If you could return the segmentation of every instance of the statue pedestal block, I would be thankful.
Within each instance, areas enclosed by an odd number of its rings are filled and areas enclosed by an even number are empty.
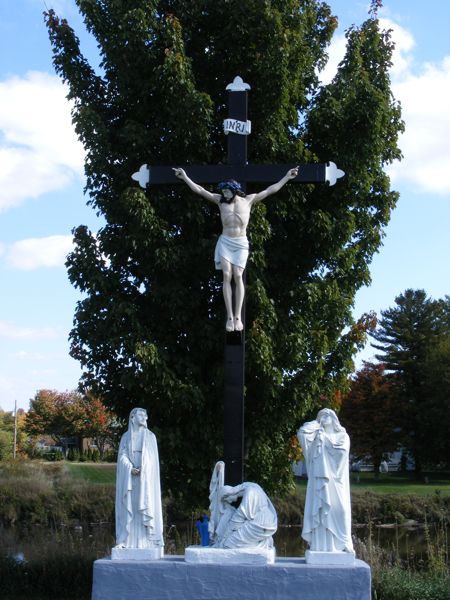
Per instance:
[[[353,565],[307,565],[304,558],[277,558],[274,564],[265,565],[209,564],[194,564],[185,562],[183,556],[167,556],[161,560],[147,562],[104,559],[95,561],[94,566],[92,600],[122,600],[130,598],[134,600],[233,600],[240,598],[247,600],[325,600],[371,600],[371,578],[369,565],[357,559]]]
[[[197,546],[190,546],[185,549],[185,561],[189,563],[198,564],[228,564],[251,565],[260,565],[273,564],[275,561],[275,549],[259,548],[247,548],[227,549]]]
[[[122,560],[145,561],[150,561],[159,560],[163,558],[164,554],[164,547],[142,548],[121,548],[113,547],[111,553],[111,560]]]
[[[352,566],[355,562],[355,552],[327,552],[313,551],[307,550],[305,553],[305,560],[308,565],[347,565]]]

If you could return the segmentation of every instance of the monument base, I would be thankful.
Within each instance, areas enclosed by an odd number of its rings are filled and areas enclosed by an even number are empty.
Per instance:
[[[164,554],[164,548],[160,546],[161,547],[143,548],[127,548],[113,547],[111,553],[111,560],[151,561],[159,560],[163,558]]]
[[[200,564],[229,564],[252,565],[260,565],[273,564],[275,561],[275,549],[259,548],[247,548],[227,549],[197,546],[188,546],[185,550],[185,561],[189,563]]]
[[[355,552],[323,552],[307,550],[305,553],[305,560],[308,565],[347,565],[352,566],[355,562]]]
[[[369,565],[357,559],[353,566],[339,565],[307,565],[304,558],[277,558],[274,564],[266,565],[235,565],[194,564],[185,562],[182,556],[167,556],[161,560],[149,562],[103,559],[95,561],[94,566],[92,600],[122,600],[130,598],[134,600],[233,600],[240,598],[247,600],[294,600],[300,598],[304,600],[371,600],[371,578]]]

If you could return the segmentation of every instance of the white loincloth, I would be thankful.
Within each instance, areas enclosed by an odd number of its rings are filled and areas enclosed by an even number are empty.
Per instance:
[[[249,243],[247,237],[243,236],[231,238],[222,234],[219,237],[215,249],[214,260],[216,269],[221,271],[221,258],[223,258],[233,265],[245,268],[249,252]]]

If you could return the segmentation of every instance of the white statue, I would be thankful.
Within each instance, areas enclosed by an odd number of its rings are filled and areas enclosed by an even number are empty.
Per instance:
[[[230,549],[241,548],[273,548],[273,535],[277,529],[277,515],[273,504],[259,485],[251,482],[246,482],[233,487],[224,485],[224,464],[221,460],[215,465],[210,485],[210,510],[211,516],[209,524],[210,542],[214,548],[226,548]],[[241,498],[240,505],[236,508],[231,505]]]
[[[130,413],[128,431],[122,436],[119,448],[117,463],[116,492],[116,549],[124,548],[143,549],[163,547],[163,527],[158,450],[156,437],[147,427],[147,413],[145,409],[135,407]]]
[[[308,478],[302,536],[309,544],[311,551],[326,552],[353,552],[351,533],[351,515],[349,481],[349,455],[350,443],[349,436],[339,422],[337,415],[333,410],[325,408],[319,411],[316,420],[304,424],[298,431],[298,437],[304,453]]]
[[[174,168],[175,175],[186,183],[191,190],[207,200],[216,204],[219,208],[223,229],[216,246],[214,259],[217,270],[223,270],[223,292],[227,316],[226,331],[241,331],[243,327],[241,315],[245,290],[242,277],[248,257],[249,245],[246,233],[252,206],[258,202],[279,191],[288,181],[298,176],[298,167],[289,170],[281,180],[258,193],[248,195],[244,194],[239,183],[233,180],[220,183],[218,187],[220,193],[211,193],[191,180],[182,168]],[[231,281],[233,277],[235,284],[235,309],[233,314]]]

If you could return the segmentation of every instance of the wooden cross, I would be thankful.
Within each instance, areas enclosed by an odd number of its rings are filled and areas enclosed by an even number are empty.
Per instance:
[[[197,183],[216,183],[232,179],[239,182],[244,192],[248,182],[273,183],[280,180],[288,170],[294,168],[298,163],[287,165],[252,165],[247,163],[247,138],[251,130],[251,124],[248,120],[248,91],[250,87],[238,76],[226,88],[229,93],[229,116],[224,122],[224,130],[228,138],[228,165],[204,165],[198,166],[188,165],[184,167],[190,178]],[[227,485],[237,485],[243,481],[244,452],[244,388],[245,356],[245,309],[243,315],[244,330],[240,332],[227,332],[225,344],[224,395],[224,456],[226,479]],[[332,185],[345,174],[333,163],[300,164],[298,176],[290,180],[290,183],[328,183]],[[164,184],[179,184],[180,180],[175,176],[172,166],[149,166],[145,164],[131,177],[143,187]]]

